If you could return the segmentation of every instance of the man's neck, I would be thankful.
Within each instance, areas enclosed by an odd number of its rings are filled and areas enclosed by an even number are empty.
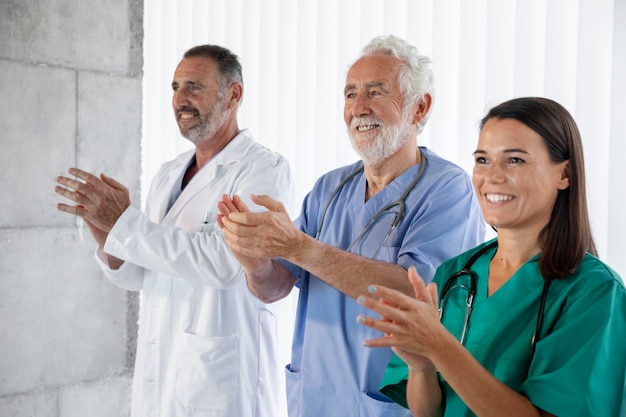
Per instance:
[[[366,201],[383,189],[405,171],[409,168],[421,162],[421,154],[415,141],[412,140],[406,145],[393,155],[376,165],[364,165],[364,170],[367,182]]]

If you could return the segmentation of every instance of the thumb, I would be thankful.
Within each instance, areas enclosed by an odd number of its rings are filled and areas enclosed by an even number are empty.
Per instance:
[[[435,308],[438,308],[439,299],[438,292],[437,284],[432,282],[428,284],[426,288],[430,297],[431,301]]]
[[[280,201],[276,200],[271,197],[267,195],[259,195],[251,194],[250,197],[252,202],[256,204],[264,207],[273,212],[286,212],[284,205]]]
[[[429,300],[425,285],[423,281],[416,271],[415,267],[411,266],[408,271],[408,278],[412,285],[415,292],[415,298],[419,300]]]

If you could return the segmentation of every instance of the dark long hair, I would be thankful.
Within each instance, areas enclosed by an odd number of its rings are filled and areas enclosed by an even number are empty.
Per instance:
[[[539,242],[542,249],[539,262],[540,271],[544,279],[561,278],[573,272],[580,264],[586,252],[598,256],[591,232],[587,206],[584,161],[581,137],[577,126],[572,116],[563,106],[553,100],[537,97],[523,97],[507,101],[491,109],[481,121],[480,128],[491,118],[506,119],[514,119],[524,124],[542,137],[553,162],[558,163],[568,160],[569,187],[559,191],[549,222],[540,233]]]

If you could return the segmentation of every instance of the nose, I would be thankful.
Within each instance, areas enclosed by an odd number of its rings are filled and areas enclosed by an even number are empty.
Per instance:
[[[505,177],[505,173],[500,164],[495,163],[491,163],[486,166],[484,172],[484,178],[486,182],[493,183],[500,183],[504,181]]]
[[[350,111],[352,115],[357,117],[367,115],[371,113],[371,109],[369,103],[369,99],[366,94],[357,94],[350,102]]]
[[[183,88],[173,91],[172,100],[172,104],[174,108],[178,108],[189,104],[188,96]]]

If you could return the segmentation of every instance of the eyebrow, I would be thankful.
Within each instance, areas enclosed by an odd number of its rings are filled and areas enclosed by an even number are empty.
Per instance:
[[[382,88],[385,92],[389,91],[387,87],[381,82],[375,81],[366,84],[366,88],[378,87]],[[356,89],[356,84],[348,84],[344,89],[344,94],[346,94],[349,90]]]
[[[525,150],[517,148],[512,148],[510,149],[506,149],[501,152],[504,153],[519,153],[528,154],[530,153]],[[488,152],[480,149],[478,149],[472,153],[474,154],[472,155],[479,154],[485,154]]]
[[[181,85],[190,86],[188,85],[204,87],[204,84],[201,83],[196,81],[190,80],[185,80],[180,83],[177,81],[172,81],[172,87],[176,85]]]

